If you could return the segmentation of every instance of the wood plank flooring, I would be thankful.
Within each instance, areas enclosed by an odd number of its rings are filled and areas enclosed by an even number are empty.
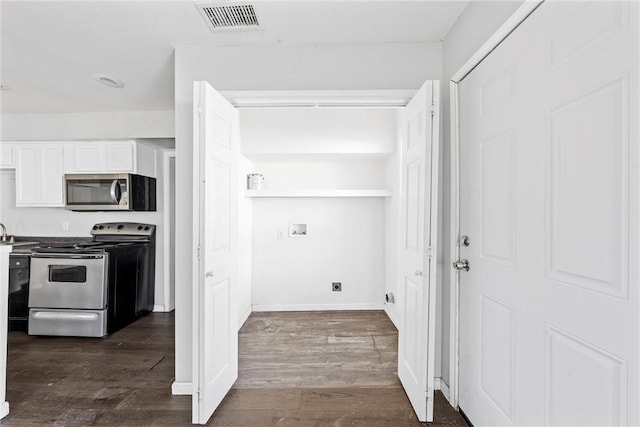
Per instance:
[[[395,374],[397,337],[395,330],[382,311],[357,312],[253,313],[240,332],[239,380],[207,425],[235,427],[294,426],[420,426]],[[7,398],[10,404],[10,415],[1,421],[2,426],[34,426],[41,425],[74,426],[106,425],[117,426],[189,426],[191,418],[191,396],[172,396],[170,390],[174,375],[174,314],[155,313],[104,339],[33,337],[17,332],[10,332],[7,374]],[[435,425],[465,426],[463,419],[437,393]]]

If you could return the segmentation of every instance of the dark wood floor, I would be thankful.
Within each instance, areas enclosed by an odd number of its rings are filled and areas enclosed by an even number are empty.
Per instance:
[[[383,312],[254,313],[240,331],[239,380],[208,423],[212,426],[419,426],[395,374],[397,333]],[[118,426],[151,425],[181,426],[191,425],[191,400],[190,396],[172,396],[169,389],[174,376],[174,314],[155,313],[104,339],[30,337],[22,333],[10,332],[7,374],[7,399],[10,404],[10,415],[0,422],[4,426],[58,425],[63,426],[113,425]],[[461,426],[467,425],[438,392],[435,403],[436,425]]]

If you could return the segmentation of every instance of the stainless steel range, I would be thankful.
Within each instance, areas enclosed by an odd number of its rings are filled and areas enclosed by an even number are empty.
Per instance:
[[[29,311],[28,334],[33,335],[44,335],[101,337],[114,332],[153,310],[155,275],[155,225],[132,223],[103,223],[94,225],[91,231],[94,241],[67,245],[41,247],[32,250],[30,273]]]

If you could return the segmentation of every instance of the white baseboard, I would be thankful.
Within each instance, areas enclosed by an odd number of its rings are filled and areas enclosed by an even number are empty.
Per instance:
[[[252,311],[252,306],[250,305],[240,319],[238,327],[238,330],[244,325],[248,318],[251,314],[253,310]]]
[[[253,311],[256,312],[283,311],[320,311],[365,310],[380,310],[384,309],[383,304],[375,303],[354,303],[348,304],[301,304],[279,305],[253,305]]]
[[[153,312],[165,312],[168,310],[166,310],[164,305],[154,305],[153,308]]]
[[[436,390],[440,390],[443,395],[446,399],[446,400],[450,402],[450,391],[448,385],[440,378],[436,378],[435,381],[435,388]]]
[[[171,388],[172,394],[173,395],[192,395],[192,393],[193,387],[192,382],[182,382],[174,381]]]
[[[0,403],[0,419],[3,418],[9,414],[9,403],[5,401],[5,402]]]
[[[397,330],[399,331],[399,323],[394,312],[391,309],[388,304],[385,303],[384,308],[384,310],[387,315]]]

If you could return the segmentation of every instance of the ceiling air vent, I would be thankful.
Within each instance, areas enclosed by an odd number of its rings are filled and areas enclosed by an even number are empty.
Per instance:
[[[259,23],[253,5],[247,4],[211,4],[195,3],[212,31],[253,30],[259,29]]]

